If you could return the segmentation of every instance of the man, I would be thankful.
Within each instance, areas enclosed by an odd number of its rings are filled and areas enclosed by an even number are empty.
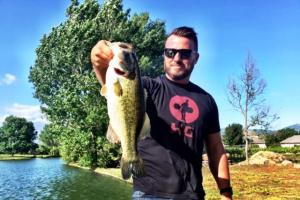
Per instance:
[[[138,151],[144,162],[145,176],[141,177],[133,177],[134,192],[132,198],[137,199],[204,199],[205,194],[202,185],[202,175],[201,171],[203,146],[205,144],[209,160],[209,167],[216,181],[221,194],[221,199],[232,199],[232,190],[230,186],[230,179],[228,162],[224,148],[221,141],[217,106],[211,95],[190,81],[190,76],[199,57],[197,36],[193,29],[189,27],[180,27],[173,30],[165,42],[164,57],[164,67],[165,75],[152,79],[148,77],[143,77],[143,84],[148,93],[147,106],[147,112],[150,118],[151,126],[151,135],[145,139],[138,141]],[[101,40],[94,47],[91,52],[91,59],[96,76],[102,85],[105,84],[105,76],[108,65],[113,56],[112,52],[105,41]]]

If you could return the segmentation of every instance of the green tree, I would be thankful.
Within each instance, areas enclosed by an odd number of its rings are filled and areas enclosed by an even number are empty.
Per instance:
[[[290,128],[284,128],[286,129],[282,129],[272,134],[266,134],[265,138],[266,146],[280,146],[280,142],[294,135],[296,135],[299,133],[295,130]]]
[[[224,143],[231,146],[235,145],[239,145],[244,143],[243,138],[243,128],[241,124],[237,124],[233,123],[225,128]]]
[[[43,129],[39,135],[39,140],[41,143],[39,147],[40,152],[42,153],[46,153],[53,156],[58,156],[59,154],[59,144],[60,130],[59,126],[55,126],[54,124],[47,124]]]
[[[1,133],[3,141],[1,143],[4,148],[3,147],[4,152],[9,153],[13,156],[16,153],[27,153],[34,150],[37,146],[34,142],[35,138],[36,140],[37,133],[32,122],[28,122],[25,118],[16,117],[14,116],[10,116],[5,119],[5,120],[1,129]]]
[[[0,127],[0,153],[5,153],[6,147],[6,140],[3,129],[4,128]]]
[[[249,136],[248,131],[250,127],[261,126],[267,129],[273,121],[277,119],[277,115],[270,114],[270,108],[265,104],[265,100],[263,96],[266,87],[266,83],[264,79],[260,78],[259,71],[254,60],[248,52],[248,54],[243,67],[243,72],[237,81],[233,79],[229,80],[227,88],[228,96],[228,101],[236,110],[242,114],[244,123],[243,126],[243,132],[245,143],[245,153],[247,162],[249,162],[248,155],[248,144],[250,139]]]
[[[143,74],[155,76],[161,73],[162,51],[166,35],[164,22],[158,20],[152,21],[147,13],[135,14],[130,18],[130,10],[123,11],[122,0],[107,0],[100,6],[96,0],[86,0],[79,5],[78,0],[73,0],[70,6],[67,10],[67,20],[56,27],[54,27],[48,35],[44,35],[39,46],[36,50],[37,58],[34,65],[30,70],[29,80],[33,83],[35,91],[35,97],[41,102],[43,114],[45,113],[49,121],[60,130],[60,151],[64,159],[70,162],[78,162],[84,165],[95,165],[100,155],[98,150],[101,146],[103,142],[99,142],[99,137],[104,137],[108,121],[105,99],[99,95],[99,84],[95,77],[90,61],[90,52],[92,48],[98,40],[103,39],[111,41],[120,41],[132,43],[135,47],[139,57],[139,63]]]

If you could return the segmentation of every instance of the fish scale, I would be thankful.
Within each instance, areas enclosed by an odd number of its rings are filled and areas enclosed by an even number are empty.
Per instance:
[[[107,101],[108,114],[110,119],[110,124],[107,133],[107,138],[112,142],[120,142],[122,150],[121,167],[122,177],[127,180],[132,174],[135,176],[141,176],[144,174],[143,167],[143,160],[138,156],[137,149],[137,140],[139,136],[142,139],[149,135],[150,131],[150,122],[145,110],[145,96],[141,81],[139,69],[135,53],[131,45],[124,43],[111,43],[110,47],[114,53],[114,57],[110,62],[106,74],[106,83],[101,90],[101,94],[106,97]]]

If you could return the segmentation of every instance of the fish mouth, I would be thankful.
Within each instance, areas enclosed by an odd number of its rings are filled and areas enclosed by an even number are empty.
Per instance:
[[[127,73],[118,68],[114,68],[115,73],[121,76],[125,76],[126,74]]]
[[[118,68],[114,68],[114,70],[117,76],[121,76],[127,78],[127,79],[131,79],[131,80],[135,78],[136,75],[135,72],[123,71],[122,69]]]

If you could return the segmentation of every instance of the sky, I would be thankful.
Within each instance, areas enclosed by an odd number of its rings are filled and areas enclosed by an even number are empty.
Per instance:
[[[214,97],[219,109],[220,124],[222,129],[233,123],[243,123],[243,118],[241,114],[233,109],[227,100],[226,87],[229,79],[239,77],[242,72],[242,67],[249,52],[254,60],[262,78],[267,82],[264,97],[272,112],[277,114],[280,118],[272,124],[272,129],[280,129],[293,124],[300,124],[300,89],[299,84],[300,66],[300,0],[294,0],[213,0],[209,1],[203,0],[187,0],[183,1],[171,0],[156,1],[150,0],[135,1],[131,0],[123,0],[124,9],[131,9],[131,16],[135,13],[148,12],[152,20],[158,19],[165,22],[167,33],[178,26],[190,26],[194,28],[198,35],[200,57],[191,77],[191,81],[195,83],[207,91]],[[24,117],[29,121],[33,121],[37,130],[41,130],[47,120],[41,113],[39,101],[33,97],[34,90],[32,84],[28,80],[29,71],[36,58],[35,50],[38,46],[43,35],[50,33],[52,28],[57,26],[66,20],[65,11],[71,0],[0,0],[0,125],[8,115]]]

